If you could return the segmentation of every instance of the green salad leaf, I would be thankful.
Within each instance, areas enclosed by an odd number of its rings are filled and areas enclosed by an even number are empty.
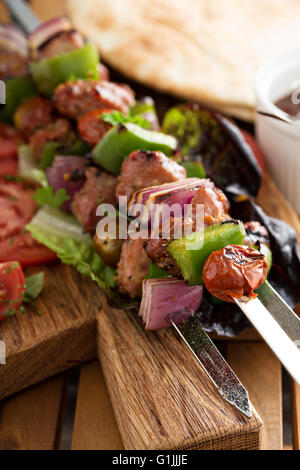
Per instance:
[[[54,207],[43,206],[35,215],[31,221],[26,227],[31,233],[34,238],[55,252],[62,262],[73,266],[81,273],[89,277],[98,283],[98,285],[102,288],[109,294],[111,288],[116,286],[115,275],[115,270],[109,266],[108,267],[95,251],[93,245],[92,239],[90,235],[84,232],[82,227],[73,215],[67,214]]]
[[[26,289],[23,301],[25,303],[29,303],[35,300],[39,295],[43,289],[44,285],[44,274],[45,273],[42,272],[26,277]]]
[[[33,199],[41,206],[42,206],[46,205],[51,207],[58,208],[66,201],[70,199],[70,198],[65,189],[63,188],[59,188],[54,194],[52,186],[48,186],[46,187],[38,188],[33,196]]]

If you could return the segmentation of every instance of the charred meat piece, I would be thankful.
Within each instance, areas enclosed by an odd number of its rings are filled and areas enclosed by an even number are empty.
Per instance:
[[[111,108],[105,108],[88,112],[81,117],[78,122],[78,131],[82,139],[86,141],[90,146],[94,146],[103,138],[106,133],[112,126],[108,123],[102,120],[100,116],[104,113],[109,113],[113,111]]]
[[[31,135],[29,139],[29,143],[33,153],[36,158],[41,159],[43,152],[46,143],[52,141],[59,142],[66,146],[71,145],[76,139],[76,135],[72,128],[71,123],[67,119],[59,118],[54,121],[37,130]]]
[[[207,179],[203,179],[203,185],[198,190],[191,202],[194,207],[198,204],[204,205],[204,223],[205,227],[218,223],[230,218],[229,215],[229,203],[224,193],[218,188],[215,185],[211,180]]]
[[[152,261],[160,268],[164,270],[174,277],[182,278],[181,271],[176,262],[172,256],[167,250],[167,245],[168,247],[169,240],[161,239],[150,239],[143,243],[144,248],[147,254]]]
[[[15,126],[23,135],[28,136],[33,133],[36,129],[44,126],[54,121],[54,108],[52,103],[49,99],[39,96],[35,96],[30,98],[21,104],[17,109],[14,116],[14,122]]]
[[[206,227],[221,222],[230,218],[228,213],[229,205],[227,198],[220,189],[215,187],[214,183],[208,179],[203,179],[203,185],[197,192],[191,202],[193,207],[191,219],[185,221],[186,227],[184,232],[184,228],[182,226],[182,233],[187,234],[195,231],[197,225],[195,204],[204,204],[204,226]],[[168,240],[162,237],[158,239],[151,239],[145,242],[144,247],[148,255],[156,265],[163,269],[173,276],[181,278],[181,272],[175,261],[171,255],[167,250],[168,243],[174,238],[174,224],[176,220],[175,218],[171,220],[171,229],[170,234],[171,236]],[[181,218],[181,224],[184,225],[184,220]]]
[[[27,74],[27,58],[23,56],[19,55],[14,52],[10,51],[0,50],[0,80],[4,80],[8,78],[15,77],[23,76]]]
[[[140,239],[134,240],[129,239],[123,242],[120,261],[119,261],[117,273],[117,281],[121,292],[130,294],[133,297],[142,296],[142,280],[146,277],[151,261],[144,250],[143,246],[144,240]]]
[[[123,162],[116,192],[117,197],[122,196],[127,196],[129,200],[133,193],[136,191],[146,187],[155,186],[165,183],[169,183],[179,181],[186,178],[186,170],[180,165],[166,156],[162,152],[156,151],[145,151],[139,150],[131,153],[127,159]]]
[[[75,30],[68,31],[61,32],[48,40],[35,52],[33,59],[36,60],[48,59],[62,54],[71,52],[84,46],[84,42],[83,38],[80,33]]]
[[[178,233],[176,227],[180,227],[178,226],[181,225],[181,234],[183,235],[185,230],[185,234],[192,233],[194,230],[195,225],[195,221],[191,218],[185,221],[186,225],[184,229],[184,220],[181,218],[170,217],[170,239],[163,238],[163,234],[160,235],[160,238],[155,238],[145,241],[143,245],[145,250],[147,254],[156,265],[167,272],[174,277],[182,278],[180,267],[179,268],[171,254],[168,252],[167,247],[171,240],[174,239],[175,233]],[[180,234],[176,236],[180,236]]]
[[[100,202],[113,204],[116,203],[115,190],[117,182],[117,178],[110,174],[95,167],[88,167],[85,172],[86,181],[80,190],[75,195],[71,206],[71,210],[78,220],[85,228],[89,233],[94,233],[99,219],[96,215],[96,210]]]
[[[246,231],[246,235],[245,239],[244,244],[250,246],[250,247],[259,244],[257,243],[262,243],[268,245],[266,246],[270,246],[270,241],[268,232],[266,228],[257,221],[252,221],[244,223],[244,226]]]
[[[73,82],[69,82],[59,85],[54,92],[54,100],[56,107],[60,113],[72,118],[77,119],[85,113],[101,108],[112,108],[123,112],[127,112],[129,107],[134,103],[134,93],[127,85],[121,85],[106,81],[78,80]]]

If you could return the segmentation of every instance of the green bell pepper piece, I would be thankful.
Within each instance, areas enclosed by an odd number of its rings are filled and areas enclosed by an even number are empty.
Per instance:
[[[155,105],[153,99],[149,97],[147,97],[137,102],[129,108],[129,115],[131,116],[135,116],[144,114],[149,112],[154,114],[156,115]]]
[[[150,267],[149,265],[147,276],[146,275],[145,279],[150,279],[163,278],[170,277],[170,275],[164,270],[158,267],[155,263],[151,262]]]
[[[36,84],[39,91],[44,94],[50,95],[59,84],[71,80],[75,80],[80,78],[85,79],[99,79],[99,70],[98,72],[99,57],[98,52],[95,46],[91,44],[87,44],[79,49],[74,50],[74,51],[56,56],[49,59],[44,59],[30,64],[30,67],[33,79]]]
[[[195,177],[202,178],[206,178],[206,173],[202,164],[202,163],[195,161],[186,161],[181,162],[177,162],[179,163],[186,169],[188,178]]]
[[[196,285],[203,283],[202,276],[204,263],[211,253],[228,245],[239,245],[243,244],[245,236],[245,230],[242,222],[234,221],[228,221],[205,228],[202,232],[193,233],[180,239],[176,239],[170,243],[167,249],[173,257],[181,270],[183,278],[191,284]]]
[[[0,120],[5,122],[12,123],[14,113],[18,106],[24,101],[28,99],[32,96],[36,94],[36,90],[31,77],[27,76],[23,76],[6,80],[6,104],[3,109],[0,113]]]
[[[177,142],[175,138],[161,133],[143,129],[138,125],[131,123],[124,124],[118,124],[105,134],[104,138],[99,142],[93,150],[92,154],[94,161],[108,171],[115,175],[119,175],[122,162],[133,150],[146,150],[161,151],[169,157],[176,148]]]
[[[268,266],[268,273],[267,273],[268,275],[272,266],[272,252],[271,250],[266,244],[262,243],[259,246],[255,245],[252,247],[255,249],[265,256]]]
[[[70,156],[68,155],[84,156],[89,150],[88,144],[80,139],[77,139],[74,143],[69,146],[63,146],[60,142],[50,141],[46,143],[43,150],[41,164],[41,168],[44,170],[51,166],[56,155],[61,155]]]

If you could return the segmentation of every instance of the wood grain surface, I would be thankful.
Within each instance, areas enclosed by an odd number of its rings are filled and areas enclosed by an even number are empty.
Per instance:
[[[293,446],[294,450],[300,450],[300,386],[298,385],[293,381],[292,382],[292,403],[293,425]]]
[[[172,329],[167,329],[156,332],[146,332],[139,318],[135,314],[105,307],[98,315],[98,351],[120,433],[126,449],[259,449],[261,439],[261,422],[255,410],[251,419],[245,417],[221,398],[194,357],[190,354],[183,343]]]
[[[121,439],[116,423],[114,415],[102,372],[98,361],[94,361],[81,367],[80,377],[76,408],[72,442],[72,450],[92,450],[96,449],[107,450],[123,449],[123,445]]]
[[[45,281],[46,287],[34,306],[26,306],[27,313],[23,315],[19,314],[0,322],[0,339],[6,343],[6,365],[0,366],[0,399],[80,363],[95,357],[96,353],[96,336],[95,313],[101,310],[103,299],[103,294],[91,280],[82,276],[73,269],[60,263],[54,263],[45,267],[41,267],[33,271],[43,270],[45,274]],[[40,314],[35,311],[37,307]]]
[[[282,415],[282,393],[281,364],[266,344],[262,342],[249,342],[246,344],[238,342],[229,342],[226,345],[226,356],[229,363],[248,391],[249,395],[254,406],[263,420],[262,449],[267,450],[278,450],[282,449],[283,443]]]
[[[3,405],[0,422],[0,450],[54,450],[59,428],[58,424],[63,393],[64,385],[64,376],[59,374],[56,378],[48,380],[6,400]]]

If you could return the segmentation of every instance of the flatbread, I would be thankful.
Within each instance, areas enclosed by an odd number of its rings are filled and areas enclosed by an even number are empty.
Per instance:
[[[255,102],[254,83],[255,73],[260,64],[273,55],[297,47],[300,43],[300,0],[67,0],[67,11],[76,28],[80,30],[99,46],[103,59],[112,66],[127,76],[159,90],[185,98],[197,100],[229,112],[233,115],[249,119],[253,119]]]

